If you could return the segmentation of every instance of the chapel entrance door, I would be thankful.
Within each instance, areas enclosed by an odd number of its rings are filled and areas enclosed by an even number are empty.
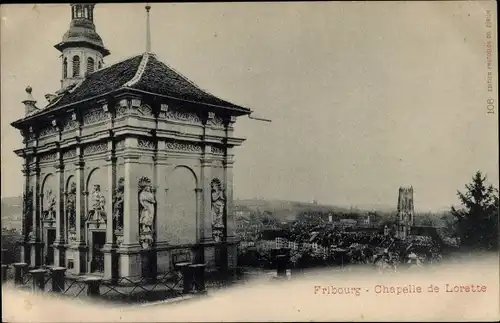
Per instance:
[[[100,273],[104,272],[104,254],[102,250],[105,243],[106,237],[106,233],[104,232],[94,231],[92,234],[92,255],[91,268],[91,272],[96,272]]]
[[[46,246],[46,255],[45,264],[48,265],[53,265],[54,263],[54,248],[51,246],[54,244],[56,237],[56,230],[54,229],[47,229],[47,242],[45,248]]]

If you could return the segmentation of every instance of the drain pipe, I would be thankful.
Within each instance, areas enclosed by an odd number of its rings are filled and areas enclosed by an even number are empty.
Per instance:
[[[255,117],[250,114],[248,114],[248,118],[254,120],[268,122],[270,122],[268,123],[272,122],[272,120],[264,118],[256,117]]]

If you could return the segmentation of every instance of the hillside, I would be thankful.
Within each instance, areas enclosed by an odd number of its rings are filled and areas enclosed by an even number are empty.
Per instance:
[[[1,201],[1,220],[3,228],[11,229],[12,228],[21,230],[22,214],[22,197],[3,197]]]
[[[258,212],[262,213],[267,212],[271,213],[276,220],[281,221],[288,221],[295,220],[298,215],[302,212],[318,212],[340,214],[357,213],[362,215],[374,210],[370,209],[365,209],[351,208],[302,202],[279,200],[251,199],[235,199],[234,204],[235,208],[239,210],[245,210],[253,212]]]

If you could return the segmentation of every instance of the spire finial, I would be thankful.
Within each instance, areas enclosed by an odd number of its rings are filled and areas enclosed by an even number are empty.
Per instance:
[[[151,51],[151,41],[150,24],[150,19],[149,12],[151,8],[152,7],[148,4],[150,3],[146,3],[145,10],[146,8],[147,17],[146,36],[146,53],[150,53]]]

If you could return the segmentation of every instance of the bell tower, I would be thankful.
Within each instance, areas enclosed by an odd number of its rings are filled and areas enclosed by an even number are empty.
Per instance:
[[[414,214],[413,187],[405,188],[401,187],[399,190],[398,203],[397,212],[398,210],[397,221],[397,230],[396,234],[398,238],[405,239],[409,234],[410,236],[411,228],[415,224]]]
[[[71,6],[71,17],[70,28],[64,35],[62,41],[54,46],[57,49],[62,53],[61,58],[61,65],[62,69],[61,80],[61,87],[65,88],[80,81],[87,75],[102,67],[103,65],[103,58],[110,54],[109,50],[105,48],[103,41],[96,31],[94,23],[94,8],[95,4],[89,3],[73,3]]]

